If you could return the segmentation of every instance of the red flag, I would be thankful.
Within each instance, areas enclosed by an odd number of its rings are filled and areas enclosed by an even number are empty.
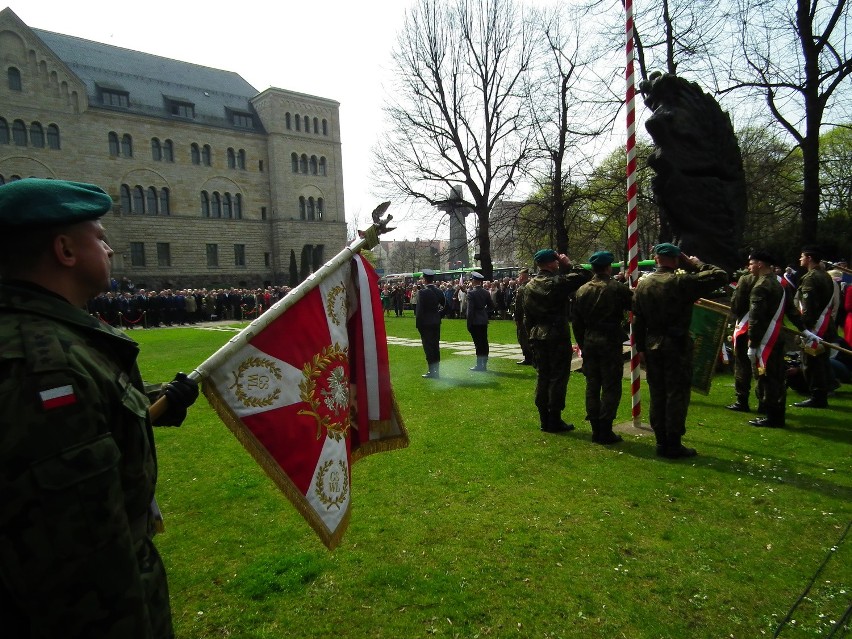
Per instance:
[[[394,403],[390,382],[384,324],[375,271],[359,254],[330,274],[204,377],[203,390],[214,409],[330,548],[338,545],[348,524],[350,513],[351,462],[371,452],[406,447],[409,440]]]

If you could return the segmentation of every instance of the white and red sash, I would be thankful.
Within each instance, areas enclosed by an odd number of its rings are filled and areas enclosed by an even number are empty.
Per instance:
[[[782,293],[778,308],[775,311],[760,342],[757,347],[757,367],[759,372],[765,372],[767,363],[772,351],[776,344],[783,324],[783,316],[786,299],[786,293],[784,289],[787,284],[785,279],[781,277],[776,277],[782,286]]]

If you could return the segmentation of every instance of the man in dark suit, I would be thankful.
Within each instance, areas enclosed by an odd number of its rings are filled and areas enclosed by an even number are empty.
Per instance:
[[[439,347],[441,318],[445,302],[445,297],[442,291],[434,285],[435,272],[429,269],[423,269],[422,278],[426,285],[418,294],[418,302],[415,308],[416,326],[421,336],[421,340],[425,354],[429,371],[421,376],[425,378],[439,378],[440,355]]]

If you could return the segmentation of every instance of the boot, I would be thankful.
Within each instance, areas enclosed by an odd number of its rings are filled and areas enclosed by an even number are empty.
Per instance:
[[[439,363],[435,362],[433,363],[429,363],[429,371],[421,376],[424,378],[436,379],[439,378]]]
[[[600,420],[591,418],[588,419],[590,423],[592,431],[592,441],[595,443],[601,443],[600,436]]]
[[[815,394],[813,396],[806,400],[799,402],[795,402],[792,406],[803,408],[827,408],[828,406],[826,396],[822,394]]]
[[[737,412],[750,412],[747,396],[737,395],[737,400],[732,404],[725,407],[728,409]]]
[[[477,356],[477,364],[469,369],[472,371],[487,371],[487,364],[488,356]]]
[[[592,440],[603,445],[609,445],[621,442],[624,439],[619,435],[614,433],[612,429],[612,420],[601,420],[599,423],[599,434],[597,440]]]
[[[756,427],[777,428],[781,428],[785,427],[785,415],[783,409],[774,408],[767,411],[767,416],[764,418],[760,418],[749,420],[749,424]]]
[[[544,432],[553,433],[562,433],[572,431],[575,429],[574,425],[565,422],[558,413],[551,412],[547,423],[546,427],[542,429]]]
[[[697,456],[697,450],[683,446],[681,442],[681,437],[678,435],[667,437],[666,445],[663,449],[661,456],[667,458],[672,459],[687,458]],[[658,446],[658,455],[660,450]]]
[[[539,408],[538,410],[540,419],[540,429],[546,433],[548,428],[549,422],[549,413],[547,409],[543,409]]]

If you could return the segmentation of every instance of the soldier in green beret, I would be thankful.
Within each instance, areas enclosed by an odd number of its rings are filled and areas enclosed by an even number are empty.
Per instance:
[[[580,286],[591,279],[591,272],[581,267],[573,267],[570,258],[551,249],[542,249],[535,254],[534,260],[540,271],[526,285],[523,300],[524,322],[534,356],[537,375],[535,403],[539,413],[541,431],[549,433],[567,432],[574,429],[574,425],[563,421],[561,414],[565,405],[572,353],[570,326],[570,310],[571,298]],[[565,273],[560,273],[560,265],[569,270]]]
[[[57,180],[25,179],[0,186],[0,492],[4,498],[0,516],[0,603],[4,636],[19,638],[108,639],[165,639],[173,636],[165,570],[152,540],[159,514],[154,501],[157,468],[148,402],[136,362],[138,347],[131,339],[85,312],[86,301],[109,288],[111,251],[99,218],[112,208],[112,199],[97,186]],[[158,423],[178,426],[198,393],[196,385],[181,374],[164,388],[169,407]]]
[[[533,365],[533,356],[525,326],[524,327],[523,300],[526,285],[530,279],[529,274],[529,269],[525,267],[520,270],[517,279],[517,288],[512,305],[513,318],[516,325],[516,335],[523,357],[515,364],[522,365]]]
[[[574,336],[583,356],[583,371],[586,378],[586,412],[592,428],[592,442],[607,445],[622,441],[621,437],[613,432],[612,428],[622,393],[624,332],[622,326],[626,312],[631,309],[632,292],[629,286],[612,279],[613,253],[606,251],[597,251],[589,259],[595,277],[577,290],[573,311],[573,322]]]
[[[670,243],[662,243],[653,248],[658,269],[640,279],[634,292],[633,306],[635,339],[640,358],[646,364],[646,375],[650,398],[649,419],[656,438],[658,456],[670,458],[693,457],[697,452],[682,445],[681,440],[686,431],[685,425],[691,391],[693,340],[689,330],[694,302],[728,283],[728,275],[723,269],[683,255],[678,247]]]

